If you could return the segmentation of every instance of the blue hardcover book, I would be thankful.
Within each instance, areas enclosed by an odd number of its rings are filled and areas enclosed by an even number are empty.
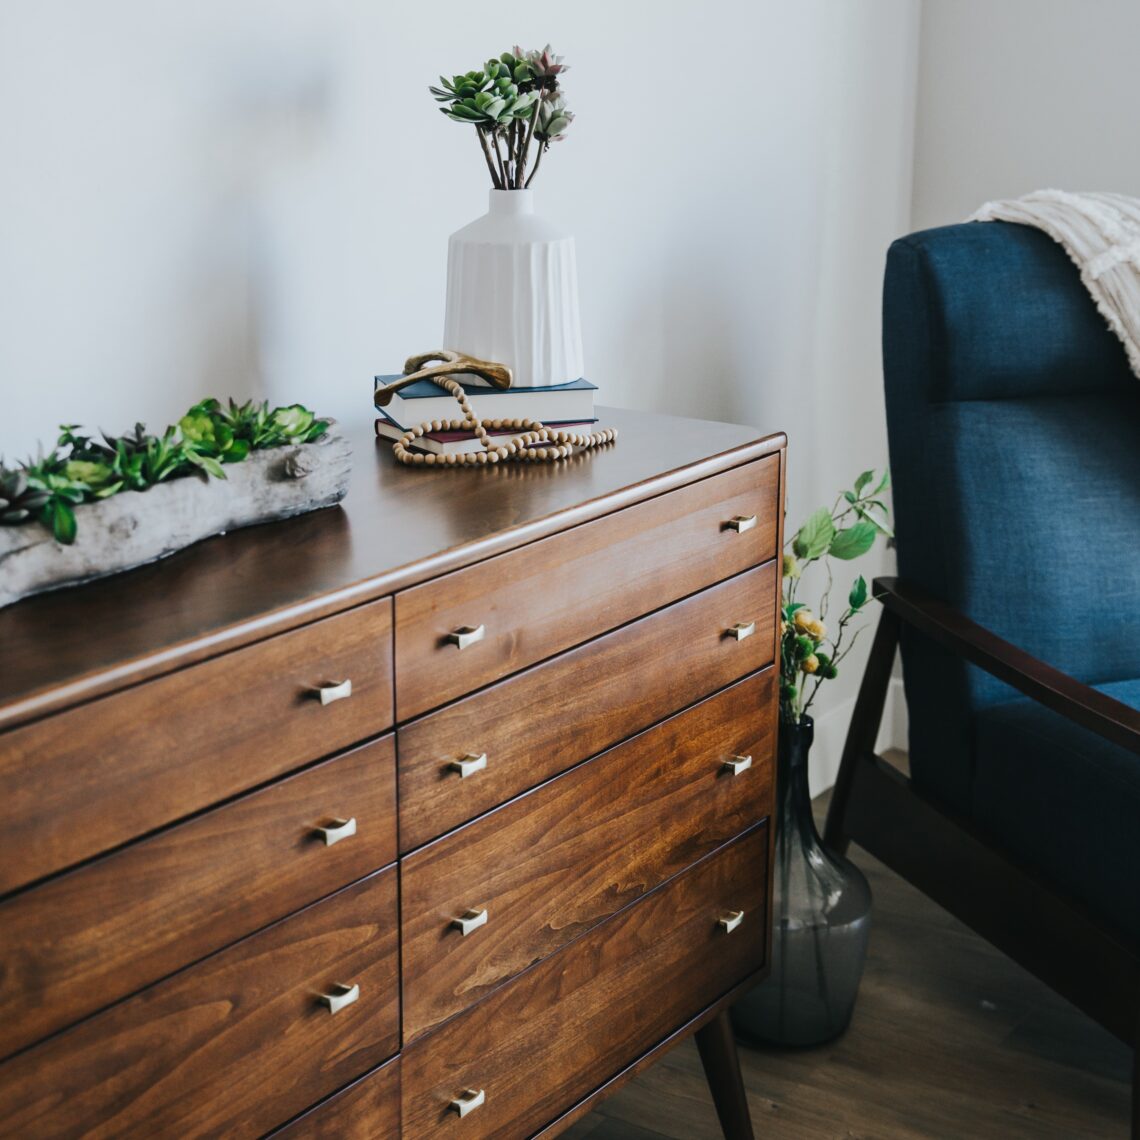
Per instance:
[[[496,419],[522,417],[543,421],[586,421],[594,418],[593,394],[598,388],[583,378],[565,384],[543,387],[500,389],[477,383],[460,383],[479,419]],[[409,385],[393,395],[389,404],[382,410],[399,423],[414,424],[427,420],[452,419],[460,415],[459,406],[453,397],[428,378]],[[400,375],[384,375],[375,377],[375,386],[379,388],[398,380]]]

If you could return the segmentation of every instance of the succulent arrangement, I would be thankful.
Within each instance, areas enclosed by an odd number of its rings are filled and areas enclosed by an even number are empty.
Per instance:
[[[529,188],[551,143],[562,139],[575,116],[567,107],[558,82],[568,68],[561,56],[553,54],[549,44],[541,50],[524,51],[519,47],[487,61],[481,69],[439,79],[442,86],[429,88],[443,114],[457,122],[474,126],[495,188],[503,191]]]
[[[790,549],[783,554],[783,586],[780,631],[781,661],[780,718],[784,723],[798,724],[810,708],[823,681],[838,677],[838,666],[854,646],[859,630],[846,640],[852,622],[860,615],[869,599],[867,583],[860,574],[849,589],[847,604],[836,621],[833,635],[826,625],[833,582],[831,558],[849,561],[868,553],[879,536],[893,536],[886,520],[888,512],[880,497],[889,485],[889,472],[865,471],[857,478],[852,489],[843,491],[832,508],[821,507],[810,515],[788,543]],[[821,564],[826,574],[826,583],[816,613],[796,597],[805,573],[814,564]]]
[[[270,409],[267,402],[221,403],[212,397],[193,406],[176,425],[167,427],[161,435],[152,435],[139,423],[132,432],[115,438],[103,432],[99,439],[78,433],[78,425],[64,425],[53,451],[9,469],[0,460],[0,524],[9,526],[39,521],[65,546],[74,542],[77,533],[76,506],[127,491],[144,491],[165,480],[195,475],[225,479],[224,465],[243,461],[252,451],[312,442],[324,436],[331,424],[300,404]]]

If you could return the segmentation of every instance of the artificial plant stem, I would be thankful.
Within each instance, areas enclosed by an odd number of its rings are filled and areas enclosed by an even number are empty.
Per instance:
[[[541,144],[537,154],[533,168],[524,185],[525,188],[529,188],[534,178],[538,171],[544,153],[546,149],[546,144]]]
[[[481,126],[476,126],[477,132],[487,165],[492,178],[494,187],[500,190],[504,189],[494,164],[484,130]]]
[[[541,98],[535,101],[532,114],[526,130],[516,171],[516,188],[522,188],[522,178],[526,168],[526,164],[539,113]]]
[[[494,147],[494,153],[497,160],[500,174],[501,183],[500,188],[505,189],[509,189],[510,185],[504,160],[501,152],[498,128],[492,129],[492,140]]]

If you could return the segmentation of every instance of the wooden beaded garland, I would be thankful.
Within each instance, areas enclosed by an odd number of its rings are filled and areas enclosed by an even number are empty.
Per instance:
[[[495,463],[508,460],[520,462],[551,462],[570,456],[577,449],[588,450],[613,441],[617,435],[615,428],[586,433],[572,432],[549,428],[538,421],[526,418],[506,418],[487,421],[491,430],[509,430],[520,432],[501,444],[492,446],[486,426],[476,417],[465,392],[459,383],[449,377],[435,375],[433,382],[450,393],[456,399],[463,414],[463,419],[425,421],[407,430],[392,446],[398,462],[409,465],[456,466]],[[408,450],[409,446],[427,431],[472,431],[483,446],[483,451],[470,453],[440,455]],[[547,447],[534,447],[544,442]]]

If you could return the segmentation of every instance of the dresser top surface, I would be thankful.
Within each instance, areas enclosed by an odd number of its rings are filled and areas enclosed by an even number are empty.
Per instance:
[[[377,441],[369,429],[353,432],[353,470],[349,493],[341,506],[208,539],[157,563],[79,587],[34,597],[0,611],[0,729],[272,634],[486,558],[779,449],[785,438],[740,426],[604,408],[602,422],[619,430],[617,443],[552,464],[504,464],[479,468],[411,469],[396,464],[388,441]]]

